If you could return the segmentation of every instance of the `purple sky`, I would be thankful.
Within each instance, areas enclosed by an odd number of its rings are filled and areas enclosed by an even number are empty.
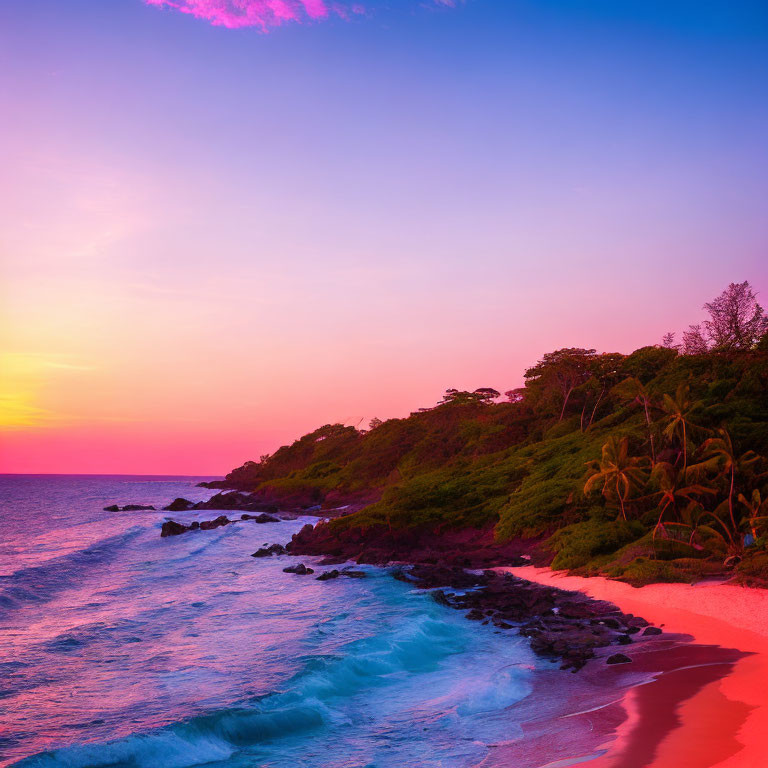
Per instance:
[[[399,0],[352,3],[323,0],[109,0],[5,0],[0,7],[0,159],[4,172],[0,188],[0,471],[121,471],[219,473],[323,423],[395,416],[435,402],[447,386],[512,388],[543,351],[574,345],[626,352],[701,319],[703,305],[732,281],[750,280],[768,305],[768,11],[764,3],[469,0],[455,3]]]

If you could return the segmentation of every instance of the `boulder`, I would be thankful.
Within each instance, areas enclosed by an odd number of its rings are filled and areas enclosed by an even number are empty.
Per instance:
[[[280,555],[285,554],[285,547],[280,544],[274,544],[260,548],[250,556],[257,558],[270,557],[274,555]]]
[[[169,520],[163,523],[161,531],[161,537],[165,537],[179,535],[191,529],[186,526],[173,520]]]
[[[172,511],[176,512],[181,511],[187,511],[193,508],[194,506],[193,502],[190,501],[183,498],[177,498],[167,506],[163,508],[166,511]]]
[[[334,570],[324,572],[324,573],[317,577],[317,580],[325,581],[337,578],[341,575],[338,570],[334,569]]]
[[[625,655],[620,653],[618,653],[610,656],[606,659],[606,663],[610,665],[622,664],[631,663],[632,659]]]
[[[122,511],[148,511],[156,509],[151,505],[147,505],[129,504],[122,507]]]
[[[662,634],[662,630],[659,627],[647,626],[641,634],[644,636],[656,636]]]
[[[306,575],[313,574],[315,570],[307,567],[302,563],[296,565],[287,567],[283,569],[283,572],[295,574],[300,575]]]
[[[120,511],[120,507],[117,505],[110,505],[112,506],[103,507],[104,511],[112,512],[116,512]]]
[[[210,521],[202,521],[200,524],[200,529],[205,530],[210,530],[222,526],[229,524],[231,521],[224,515],[222,515]]]
[[[363,571],[356,570],[349,568],[344,568],[340,573],[340,575],[352,578],[364,578],[368,575]]]

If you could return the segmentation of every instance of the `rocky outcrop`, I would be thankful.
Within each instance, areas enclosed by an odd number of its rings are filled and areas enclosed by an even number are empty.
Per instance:
[[[643,619],[623,612],[611,603],[591,599],[580,593],[570,592],[529,582],[510,575],[491,571],[472,573],[460,567],[415,565],[399,569],[394,576],[420,588],[433,589],[433,598],[441,604],[467,612],[466,618],[506,630],[515,630],[521,635],[528,638],[532,649],[538,655],[560,661],[561,668],[576,671],[597,655],[596,650],[614,645],[625,645],[632,642],[630,636],[646,628],[644,634],[655,635],[660,633]],[[615,654],[607,660],[609,664],[628,663],[632,660],[622,654]]]
[[[232,523],[226,516],[222,515],[212,520],[199,522],[194,520],[188,526],[173,520],[168,520],[163,523],[161,530],[161,537],[180,535],[189,531],[198,530],[210,530]]]
[[[361,564],[384,565],[391,562],[406,562],[469,568],[489,568],[502,562],[507,565],[548,564],[552,553],[542,551],[539,539],[515,540],[502,544],[495,542],[492,528],[442,531],[427,527],[389,530],[386,526],[375,526],[368,528],[343,528],[331,522],[304,526],[292,539],[289,548],[294,555],[323,555],[327,558],[322,562],[329,565],[353,560]]]

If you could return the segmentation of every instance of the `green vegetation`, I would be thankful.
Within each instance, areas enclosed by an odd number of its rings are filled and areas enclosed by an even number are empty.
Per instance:
[[[736,284],[707,306],[712,316],[679,350],[668,333],[664,345],[645,347],[627,355],[572,348],[549,353],[526,373],[525,387],[506,392],[507,402],[496,402],[500,393],[487,387],[469,393],[450,389],[439,403],[402,419],[373,420],[368,431],[329,424],[268,456],[234,470],[226,479],[230,485],[280,500],[331,505],[353,500],[368,502],[361,510],[330,523],[334,530],[425,527],[436,530],[492,527],[499,542],[518,537],[541,539],[552,554],[554,567],[607,575],[637,584],[653,581],[687,581],[735,570],[748,583],[768,583],[768,384],[767,322],[748,284]]]

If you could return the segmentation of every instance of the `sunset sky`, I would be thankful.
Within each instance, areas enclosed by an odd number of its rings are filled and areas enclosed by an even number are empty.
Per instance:
[[[703,318],[702,306],[732,281],[749,280],[768,306],[768,4],[738,0],[171,0],[2,0],[0,15],[0,472],[220,474],[324,423],[399,416],[437,401],[445,387],[510,389],[543,352],[567,345],[628,352]]]

